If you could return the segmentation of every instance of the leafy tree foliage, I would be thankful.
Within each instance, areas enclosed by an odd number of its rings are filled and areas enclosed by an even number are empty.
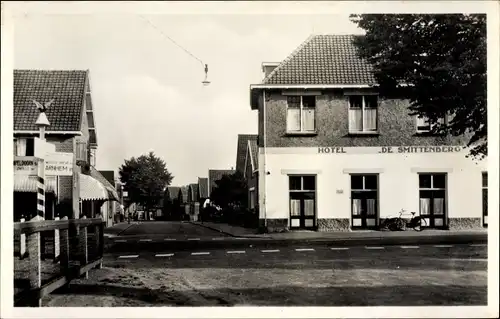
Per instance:
[[[164,195],[165,188],[170,185],[173,177],[167,169],[164,161],[158,157],[152,152],[146,155],[142,155],[137,158],[133,157],[125,162],[120,168],[119,172],[120,180],[124,185],[124,190],[128,192],[128,196],[131,202],[140,204],[145,207],[146,212],[148,212],[160,203]],[[149,218],[149,214],[145,215]]]
[[[233,205],[234,206],[246,206],[247,202],[248,190],[247,183],[243,176],[240,172],[236,172],[231,175],[225,175],[219,180],[215,181],[216,187],[211,191],[210,198],[213,203],[223,208]]]
[[[398,85],[405,84],[405,95],[411,100],[410,115],[426,115],[434,127],[435,132],[467,137],[471,155],[487,156],[486,57],[486,14],[364,14],[351,16],[351,20],[366,31],[366,35],[356,38],[355,43],[359,49],[360,56],[367,59],[373,64],[376,78],[380,85],[381,93],[393,92]],[[444,117],[449,119],[442,124],[438,123],[438,119]]]

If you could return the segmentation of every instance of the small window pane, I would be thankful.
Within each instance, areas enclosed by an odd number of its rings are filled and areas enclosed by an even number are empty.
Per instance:
[[[303,131],[314,131],[315,129],[315,109],[305,109],[302,111],[303,117]]]
[[[353,199],[352,202],[352,214],[355,215],[360,215],[361,213],[361,199]]]
[[[301,190],[301,177],[299,176],[290,176],[289,179],[289,184],[290,190]]]
[[[352,108],[362,108],[362,98],[364,98],[360,95],[351,95],[353,96],[349,96],[349,107]]]
[[[419,116],[417,116],[417,130],[420,131],[430,131],[430,125],[429,121],[427,117]]]
[[[364,110],[365,114],[363,117],[364,121],[364,130],[367,131],[376,131],[377,129],[377,109],[375,108],[373,109],[366,109]]]
[[[429,215],[430,213],[430,198],[420,198],[420,215]]]
[[[287,130],[290,131],[300,131],[300,123],[301,119],[300,116],[300,112],[301,112],[299,108],[288,108],[287,111]]]
[[[378,104],[378,96],[374,95],[368,95],[364,97],[365,99],[365,108],[377,108]]]
[[[300,200],[294,199],[293,198],[290,202],[290,215],[293,216],[300,216]]]
[[[314,96],[302,96],[302,104],[304,108],[315,108],[316,104],[316,97]]]
[[[422,188],[431,188],[431,175],[425,174],[420,174],[419,177],[419,187]]]
[[[434,214],[437,215],[443,215],[444,213],[444,198],[434,198]]]
[[[314,208],[314,199],[308,199],[304,200],[304,215],[307,216],[313,216],[315,215]]]
[[[303,179],[303,190],[315,190],[315,177],[313,176],[304,176]]]
[[[446,182],[445,184],[446,176],[445,174],[435,174],[437,175],[433,175],[433,188],[445,188]]]
[[[351,189],[355,189],[358,190],[363,189],[363,176],[359,175],[351,175]]]
[[[300,108],[300,96],[287,96],[287,104],[288,108]]]
[[[33,138],[30,138],[26,139],[26,156],[34,156],[35,149],[34,144],[34,140]]]
[[[360,109],[350,109],[348,113],[349,113],[349,131],[353,131],[355,132],[362,131],[363,127],[363,123],[362,110]]]
[[[365,178],[365,189],[377,189],[377,175],[366,175]]]
[[[482,175],[482,187],[488,187],[488,174],[487,172],[483,172]]]
[[[376,215],[376,200],[374,199],[367,199],[367,215]]]

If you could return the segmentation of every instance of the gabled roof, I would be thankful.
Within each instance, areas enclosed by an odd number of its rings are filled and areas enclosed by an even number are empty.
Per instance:
[[[62,132],[79,132],[81,129],[81,122],[86,89],[86,85],[88,77],[88,71],[82,70],[14,70],[14,92],[13,96],[14,108],[13,112],[14,126],[14,131],[37,131],[38,129],[35,125],[39,112],[34,105],[33,99],[43,104],[53,99],[55,100],[47,109],[46,114],[51,126],[46,127],[47,132],[55,131]]]
[[[208,188],[208,178],[198,178],[198,194],[200,198],[207,198],[209,197]]]
[[[187,203],[188,197],[188,190],[189,190],[188,186],[181,186],[180,188],[181,202],[183,203]]]
[[[114,173],[115,173],[114,171],[110,170],[105,170],[107,171],[101,170],[99,170],[99,172],[107,181],[113,185],[115,185]]]
[[[355,35],[313,35],[304,42],[272,71],[263,81],[263,84],[280,84],[293,85],[297,84],[308,85],[375,85],[377,84],[373,74],[373,69],[370,63],[357,55],[357,49],[353,42]]]
[[[165,196],[169,199],[177,199],[179,195],[180,187],[172,186],[168,186],[165,192]]]
[[[211,191],[216,185],[216,181],[221,179],[224,175],[231,175],[235,173],[235,170],[209,170],[209,174],[208,181],[209,182],[208,186],[208,195],[210,196]]]
[[[190,198],[191,202],[193,202],[197,201],[198,193],[198,184],[194,183],[189,185],[189,190]]]
[[[258,168],[258,149],[257,140],[249,140],[248,143],[248,153],[250,156],[248,160],[250,160],[250,163],[252,167],[252,171],[257,170]]]
[[[258,135],[254,134],[239,134],[238,137],[237,152],[236,167],[236,171],[237,171],[243,174],[245,169],[245,161],[247,145],[249,140],[257,140]]]

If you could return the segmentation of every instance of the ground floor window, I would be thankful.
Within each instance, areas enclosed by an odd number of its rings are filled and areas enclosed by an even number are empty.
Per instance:
[[[311,175],[305,176],[289,175],[289,195],[290,200],[289,204],[290,216],[290,228],[312,229],[316,227],[316,175]]]
[[[377,227],[378,204],[378,174],[353,174],[350,176],[351,182],[351,206],[352,228],[355,229],[368,229]]]
[[[419,176],[419,182],[420,216],[426,219],[427,227],[438,228],[446,227],[446,185],[447,173],[421,173]]]
[[[482,202],[483,222],[483,226],[486,227],[488,226],[488,176],[487,172],[483,172],[482,175]]]

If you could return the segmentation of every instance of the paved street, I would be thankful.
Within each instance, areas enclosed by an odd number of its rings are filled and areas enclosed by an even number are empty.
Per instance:
[[[340,247],[320,244],[315,246],[302,247],[298,245],[265,249],[250,247],[243,249],[207,249],[187,251],[178,251],[174,249],[123,254],[113,253],[105,255],[104,268],[90,272],[90,281],[76,280],[65,293],[55,293],[44,301],[44,305],[55,306],[161,306],[260,305],[275,306],[294,305],[339,306],[390,305],[405,306],[428,305],[485,305],[487,300],[487,246],[482,244],[462,245],[420,245]]]

